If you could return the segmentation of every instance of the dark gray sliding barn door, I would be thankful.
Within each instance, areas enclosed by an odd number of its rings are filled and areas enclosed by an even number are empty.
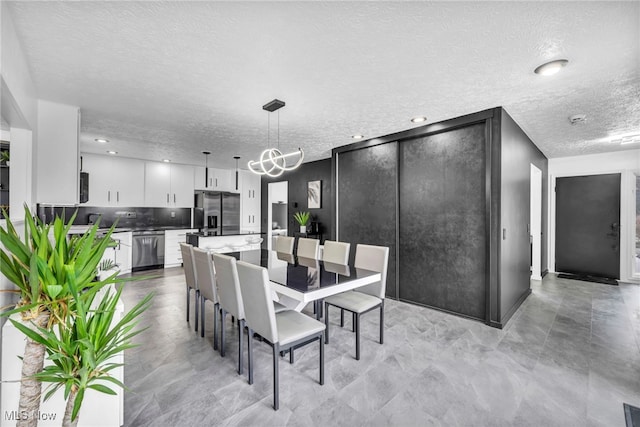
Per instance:
[[[357,243],[388,246],[390,250],[386,290],[387,296],[396,297],[396,252],[397,166],[397,143],[387,143],[338,154],[337,165],[338,240],[351,243],[351,261],[354,258]]]
[[[399,234],[399,298],[484,320],[486,309],[486,262],[487,256],[486,209],[485,126],[484,122],[445,132],[411,140],[402,141],[399,146],[400,167],[399,172],[400,229]]]

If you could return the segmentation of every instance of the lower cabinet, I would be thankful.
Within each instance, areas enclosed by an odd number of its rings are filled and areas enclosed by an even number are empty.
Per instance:
[[[169,230],[165,231],[165,268],[179,266],[183,263],[180,247],[180,243],[186,243],[186,233],[198,232],[196,229],[181,229],[177,230]]]
[[[121,274],[130,273],[132,269],[132,232],[121,232],[119,233],[113,233],[111,237],[116,243],[115,247],[110,247],[106,249],[102,259],[102,261],[108,259],[118,266]]]

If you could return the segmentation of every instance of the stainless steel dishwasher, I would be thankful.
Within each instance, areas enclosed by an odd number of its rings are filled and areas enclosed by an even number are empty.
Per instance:
[[[165,231],[134,231],[132,235],[133,240],[132,259],[132,271],[137,271],[161,267],[164,267]]]

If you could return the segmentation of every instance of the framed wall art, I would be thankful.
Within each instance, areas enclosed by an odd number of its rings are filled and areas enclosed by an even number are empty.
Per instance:
[[[308,209],[317,209],[321,208],[321,186],[322,180],[312,181],[308,182]]]

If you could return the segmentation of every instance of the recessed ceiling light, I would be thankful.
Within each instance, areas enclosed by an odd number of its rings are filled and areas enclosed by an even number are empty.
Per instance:
[[[107,150],[107,153],[113,155],[118,154],[118,152],[109,150],[108,152]]]
[[[96,138],[95,141],[99,143],[108,143],[109,141],[109,140],[101,138]]]
[[[355,134],[357,135],[354,135],[353,134],[352,139],[360,139],[364,138],[364,136],[360,134]]]
[[[556,60],[541,65],[537,67],[534,71],[537,75],[538,74],[545,76],[549,76],[555,74],[561,70],[561,69],[567,65],[568,60],[564,59]]]
[[[167,163],[171,161],[172,160],[166,159],[161,160],[164,162],[168,162]]]
[[[423,122],[427,120],[427,117],[423,116],[416,116],[418,117],[413,117],[410,122],[417,123]]]

